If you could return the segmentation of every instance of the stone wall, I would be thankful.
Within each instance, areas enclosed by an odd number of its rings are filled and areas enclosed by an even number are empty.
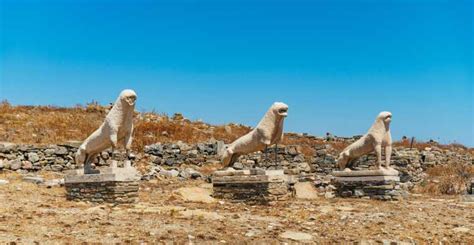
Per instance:
[[[72,145],[54,145],[44,146],[22,145],[7,143],[0,143],[0,170],[10,170],[22,172],[27,172],[43,170],[56,171],[61,171],[75,169],[76,167],[74,160],[74,154],[78,149]]]
[[[200,166],[219,163],[218,153],[223,144],[215,141],[206,143],[192,144],[187,144],[180,142],[165,144],[155,144],[146,146],[144,152],[133,155],[134,162],[145,161],[150,164],[150,170],[145,175],[145,179],[150,179],[158,175],[188,178],[198,178],[203,176],[189,166]],[[238,170],[258,167],[267,170],[284,169],[287,174],[298,174],[302,175],[309,174],[326,175],[335,170],[335,165],[338,151],[329,144],[315,146],[315,156],[306,156],[301,153],[298,146],[280,146],[276,149],[272,147],[265,152],[259,152],[243,156],[232,167]],[[32,172],[40,170],[61,171],[78,168],[74,161],[74,155],[79,144],[71,144],[43,146],[21,145],[6,143],[0,143],[0,170],[11,170],[21,172]],[[401,174],[401,182],[410,185],[419,181],[426,177],[424,170],[435,165],[456,163],[473,164],[474,159],[470,154],[451,151],[432,147],[421,151],[416,149],[402,148],[395,148],[392,155],[392,164]],[[353,166],[358,169],[365,169],[375,164],[376,157],[373,153],[359,159]],[[112,154],[109,150],[101,154],[96,160],[96,165],[105,166],[110,164]],[[275,162],[275,153],[278,160]]]
[[[395,148],[392,153],[391,162],[392,166],[400,172],[401,182],[404,183],[416,183],[424,179],[426,176],[425,170],[431,167],[439,165],[459,163],[468,165],[470,164],[474,164],[474,157],[467,153],[460,153],[447,150],[443,150],[436,147],[426,148],[421,151],[417,149],[403,148]],[[332,149],[330,145],[316,146],[316,152],[311,163],[316,173],[323,174],[328,174],[332,172],[336,163],[338,152]],[[377,159],[376,155],[373,153],[359,159],[353,163],[353,168],[359,170],[363,170],[375,165]]]

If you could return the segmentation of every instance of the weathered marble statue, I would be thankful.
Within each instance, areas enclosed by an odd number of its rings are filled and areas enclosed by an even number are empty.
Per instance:
[[[377,155],[377,169],[382,169],[382,147],[385,147],[385,167],[389,169],[392,150],[392,140],[390,130],[390,125],[392,118],[392,114],[389,112],[381,112],[377,117],[375,122],[366,134],[361,138],[346,148],[341,152],[337,161],[338,166],[342,170],[350,171],[350,169],[346,168],[347,164],[356,160],[363,155],[370,153],[375,151]]]
[[[76,164],[83,163],[84,165],[84,174],[98,174],[100,171],[91,168],[91,163],[98,154],[111,147],[114,151],[119,144],[123,144],[127,152],[127,156],[129,155],[132,143],[133,123],[133,115],[137,96],[135,91],[126,89],[128,90],[123,90],[110,111],[107,115],[102,125],[83,142],[76,154]]]
[[[288,107],[286,104],[279,102],[275,102],[267,112],[256,128],[227,146],[222,154],[222,162],[225,167],[230,165],[236,162],[239,156],[266,149],[269,145],[277,144],[282,140],[283,134],[284,119],[288,113]]]

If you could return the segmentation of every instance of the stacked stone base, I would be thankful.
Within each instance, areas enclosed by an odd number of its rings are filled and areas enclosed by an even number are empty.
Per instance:
[[[81,201],[97,203],[106,203],[123,204],[134,203],[138,201],[139,182],[139,178],[136,174],[136,170],[132,168],[112,168],[104,171],[99,174],[84,174],[79,171],[70,172],[65,178],[66,196],[67,200],[76,201]]]
[[[271,170],[267,171],[261,170],[242,170],[240,171],[219,171],[214,174],[212,179],[213,185],[213,196],[216,198],[225,199],[236,202],[248,202],[265,203],[270,201],[283,200],[288,199],[291,195],[289,177],[284,174],[282,170]]]
[[[337,172],[333,173],[334,178],[332,183],[336,188],[336,196],[347,198],[349,197],[358,198],[366,198],[378,200],[399,200],[401,197],[400,179],[397,171],[393,170],[392,171],[380,170],[363,170],[365,171]]]
[[[67,200],[76,201],[82,201],[98,203],[115,203],[119,204],[134,203],[138,201],[139,182],[133,181],[135,182],[113,182],[91,183],[72,183],[66,184]]]

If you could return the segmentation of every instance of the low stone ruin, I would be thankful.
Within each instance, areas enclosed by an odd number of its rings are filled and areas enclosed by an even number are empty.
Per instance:
[[[112,203],[117,204],[134,203],[138,201],[139,182],[140,178],[136,170],[130,166],[125,168],[109,168],[101,170],[101,174],[84,174],[84,170],[76,170],[68,173],[65,178],[66,196],[68,200],[77,201],[81,201],[97,203]]]
[[[347,197],[366,198],[380,200],[397,200],[401,198],[400,180],[398,171],[391,169],[393,170],[375,170],[353,171],[337,171],[332,174],[335,177],[332,182],[336,189],[336,196],[343,197]]]
[[[291,180],[289,176],[285,175],[282,170],[269,170],[254,169],[250,170],[226,171],[218,171],[214,173],[212,178],[213,188],[213,196],[216,198],[225,199],[238,202],[239,201],[263,203],[271,201],[287,199],[291,196],[291,185],[294,184]]]
[[[217,141],[189,144],[178,142],[172,143],[160,143],[146,146],[143,152],[134,152],[134,162],[146,161],[150,165],[149,172],[144,173],[143,179],[147,180],[155,178],[160,175],[183,178],[207,178],[191,167],[219,163],[218,151],[222,144]],[[302,154],[298,146],[291,145],[268,148],[266,152],[258,152],[240,157],[238,162],[234,163],[232,167],[237,170],[257,168],[268,170],[283,169],[288,175],[306,175],[327,176],[336,170],[336,159],[339,152],[329,144],[314,145],[315,152],[313,156],[306,156]],[[12,170],[23,174],[32,173],[42,170],[61,172],[80,168],[74,161],[74,155],[79,144],[75,143],[56,145],[47,145],[41,146],[7,143],[0,143],[0,170]],[[439,165],[458,163],[469,165],[474,163],[474,159],[468,152],[445,150],[434,146],[423,150],[397,147],[392,152],[392,166],[400,172],[400,184],[402,188],[409,189],[426,177],[425,169]],[[363,170],[375,165],[376,158],[375,154],[370,154],[359,159],[354,163],[354,170]],[[113,156],[112,151],[104,151],[95,160],[95,165],[99,167],[110,166],[112,159],[120,160]],[[273,158],[277,152],[277,161]],[[351,138],[348,142],[354,141]]]

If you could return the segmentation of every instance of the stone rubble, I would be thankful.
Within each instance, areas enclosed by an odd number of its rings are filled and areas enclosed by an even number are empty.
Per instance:
[[[268,170],[283,169],[286,174],[299,176],[306,181],[313,181],[318,190],[330,188],[329,174],[334,171],[337,157],[339,152],[328,143],[314,147],[315,152],[314,156],[304,156],[298,146],[293,145],[272,147],[263,152],[258,152],[243,156],[232,167],[237,170],[257,168]],[[193,166],[199,167],[207,165],[220,163],[219,153],[224,145],[222,141],[214,141],[195,144],[187,144],[180,141],[173,143],[159,143],[146,146],[143,153],[135,152],[132,156],[134,162],[146,161],[150,164],[148,172],[143,175],[142,180],[149,180],[160,176],[190,179],[209,178],[196,170]],[[67,144],[39,146],[7,143],[3,142],[0,146],[0,170],[10,170],[25,174],[42,170],[60,172],[81,168],[74,161],[74,156],[80,142],[71,142]],[[474,164],[474,158],[468,153],[446,150],[433,146],[422,150],[398,147],[393,150],[392,157],[392,166],[400,172],[400,188],[409,190],[427,177],[425,170],[433,166],[453,163]],[[362,170],[374,165],[376,160],[375,154],[370,154],[357,160],[352,166],[357,170]],[[110,150],[102,152],[95,161],[95,165],[99,167],[111,165],[112,158],[116,159],[124,156],[113,155]],[[356,137],[351,138],[333,138],[329,140],[351,142],[355,141]]]

